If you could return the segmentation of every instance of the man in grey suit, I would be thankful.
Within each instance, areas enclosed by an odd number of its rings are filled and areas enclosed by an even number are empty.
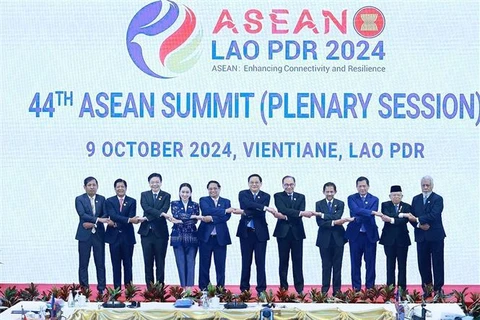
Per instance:
[[[316,244],[319,248],[322,261],[322,292],[327,293],[329,289],[333,270],[333,293],[338,293],[341,289],[341,272],[344,248],[344,244],[348,241],[344,238],[345,230],[343,224],[354,219],[350,218],[342,218],[344,210],[344,202],[334,198],[337,191],[336,186],[333,182],[326,182],[323,187],[323,192],[325,199],[316,202],[316,210],[315,214],[318,227],[318,231]]]

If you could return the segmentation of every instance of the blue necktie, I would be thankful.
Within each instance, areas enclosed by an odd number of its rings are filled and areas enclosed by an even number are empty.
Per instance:
[[[366,230],[364,224],[362,223],[361,225],[360,232],[366,232]],[[364,206],[366,201],[366,196],[361,196]]]
[[[423,204],[425,205],[427,201],[427,196],[424,196],[423,199]]]
[[[330,200],[328,203],[329,213],[333,212],[332,211],[332,203]]]
[[[254,229],[254,223],[253,219],[249,220],[247,223],[247,227],[253,229]],[[253,197],[254,201],[256,201],[256,198],[257,194],[255,193],[254,192]]]

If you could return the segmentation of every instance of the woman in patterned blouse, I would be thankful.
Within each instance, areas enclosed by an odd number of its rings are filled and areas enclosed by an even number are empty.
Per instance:
[[[172,221],[174,224],[172,228],[171,239],[171,246],[173,246],[181,287],[189,289],[194,285],[195,266],[195,262],[198,246],[197,230],[196,225],[199,215],[199,204],[192,201],[191,197],[192,193],[192,186],[188,183],[182,183],[179,188],[179,194],[180,200],[171,202],[171,213],[173,217]]]

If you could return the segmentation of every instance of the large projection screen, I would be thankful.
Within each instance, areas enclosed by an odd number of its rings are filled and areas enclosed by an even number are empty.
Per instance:
[[[254,172],[263,176],[262,190],[272,195],[282,190],[281,177],[292,174],[296,179],[296,191],[306,195],[307,210],[315,210],[315,202],[323,198],[322,185],[330,180],[337,184],[337,198],[344,201],[355,191],[355,178],[366,175],[370,181],[370,192],[387,202],[391,185],[401,185],[406,203],[421,192],[420,180],[425,174],[434,177],[434,191],[444,197],[445,255],[446,284],[480,284],[478,269],[480,258],[480,165],[479,161],[480,85],[480,6],[478,1],[405,2],[311,1],[175,1],[2,1],[0,13],[1,69],[1,164],[0,283],[78,283],[78,256],[75,236],[78,220],[73,199],[83,193],[83,178],[93,176],[99,180],[99,195],[114,196],[113,180],[123,177],[128,183],[127,194],[139,201],[141,192],[149,189],[147,178],[152,171],[163,174],[163,189],[178,199],[178,186],[185,181],[192,185],[194,201],[207,194],[206,183],[213,178],[222,184],[222,195],[238,207],[238,191],[248,188],[247,177]],[[307,236],[304,242],[304,273],[306,285],[321,284],[321,258],[315,243],[318,228],[314,218],[304,220]],[[239,285],[241,257],[239,240],[235,235],[240,216],[233,216],[228,223],[233,242],[228,248],[226,284]],[[267,284],[279,285],[277,242],[272,236],[267,247]],[[139,235],[133,258],[134,283],[144,284],[143,260]],[[414,242],[408,255],[408,284],[420,284]],[[166,283],[179,284],[172,247],[167,252]],[[381,244],[377,248],[377,284],[386,283],[385,256]],[[351,284],[349,250],[346,244],[342,272],[343,284]],[[107,283],[113,283],[108,247],[106,251]],[[271,237],[276,218],[266,215]],[[90,282],[96,283],[93,258],[90,264]],[[380,233],[384,222],[377,220]],[[252,284],[256,277],[252,265]],[[467,271],[477,265],[477,272]],[[137,214],[144,215],[139,205]]]

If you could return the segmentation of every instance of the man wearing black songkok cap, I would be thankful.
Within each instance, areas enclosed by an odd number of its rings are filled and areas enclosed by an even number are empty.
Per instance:
[[[408,215],[411,211],[411,206],[401,201],[403,196],[401,186],[395,185],[391,187],[389,196],[391,201],[381,203],[382,220],[385,222],[379,243],[383,245],[386,256],[387,285],[395,285],[395,274],[396,264],[398,261],[398,286],[405,290],[407,283],[406,279],[407,261],[408,247],[411,243],[407,226],[408,220]]]

